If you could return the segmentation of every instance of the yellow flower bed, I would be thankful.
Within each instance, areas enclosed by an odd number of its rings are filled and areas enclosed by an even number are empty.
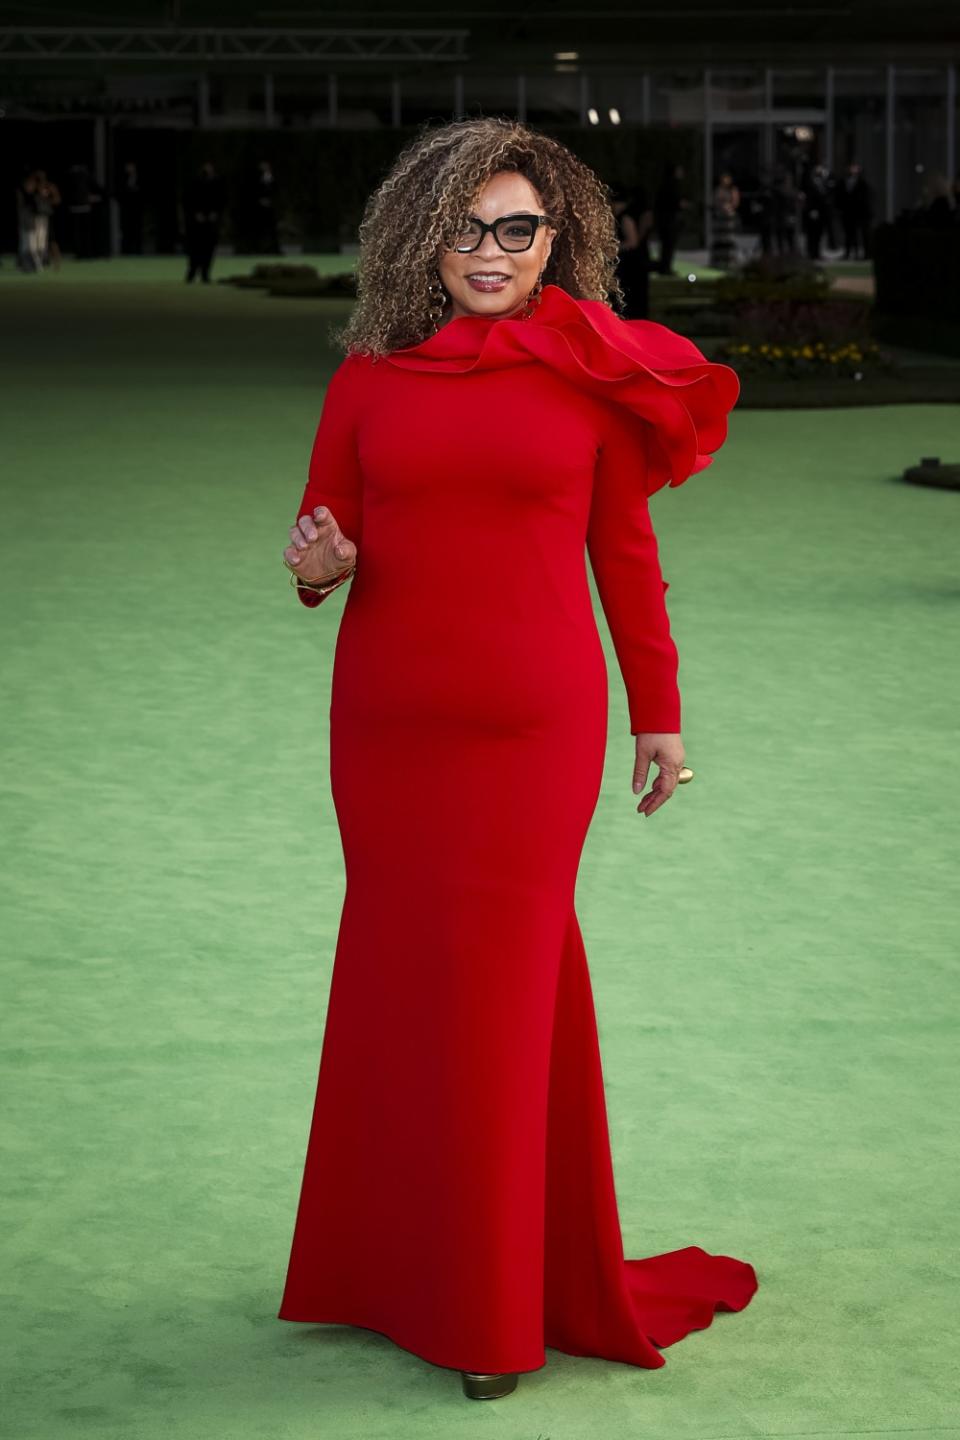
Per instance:
[[[762,369],[777,370],[789,374],[808,374],[832,366],[862,379],[863,367],[872,369],[883,364],[886,358],[877,344],[852,342],[831,346],[822,341],[791,344],[731,342],[723,347],[717,358],[734,362],[735,369],[738,359],[744,369]]]

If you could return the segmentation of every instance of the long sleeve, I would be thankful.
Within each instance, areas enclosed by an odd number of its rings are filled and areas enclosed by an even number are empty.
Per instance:
[[[646,732],[680,733],[681,700],[677,682],[679,663],[678,651],[671,634],[665,596],[668,585],[662,577],[656,536],[651,521],[645,482],[646,457],[642,434],[636,421],[613,404],[596,465],[587,538],[588,554],[627,694],[631,734]]]
[[[310,458],[306,486],[293,523],[319,505],[326,505],[333,514],[345,536],[356,544],[359,556],[362,531],[362,478],[357,449],[356,430],[361,382],[362,358],[349,354],[335,370],[328,383]],[[328,597],[297,587],[297,596],[307,608],[314,608]]]

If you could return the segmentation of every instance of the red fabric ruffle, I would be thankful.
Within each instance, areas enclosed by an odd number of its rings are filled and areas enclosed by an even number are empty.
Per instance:
[[[708,466],[728,435],[728,416],[740,396],[740,379],[730,366],[708,361],[692,341],[656,321],[623,319],[602,301],[574,298],[556,284],[546,284],[534,315],[528,320],[469,315],[449,320],[438,332],[417,344],[390,352],[384,358],[392,364],[410,369],[457,374],[541,361],[597,396],[623,405],[647,427],[649,443],[645,471],[646,492],[651,495],[667,484],[675,487]]]

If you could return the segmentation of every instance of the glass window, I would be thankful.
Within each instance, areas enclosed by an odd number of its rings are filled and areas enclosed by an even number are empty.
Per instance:
[[[885,134],[886,130],[886,72],[880,67],[847,70],[838,68],[834,74],[834,137],[833,170],[838,179],[844,177],[851,162],[859,161],[866,182],[871,188],[874,213],[877,219],[883,218],[885,208],[886,160]]]
[[[946,72],[943,68],[903,69],[898,68],[895,75],[894,210],[926,207],[938,193],[947,193],[946,109]]]
[[[712,116],[728,114],[735,119],[738,112],[759,110],[764,108],[766,101],[765,79],[763,70],[755,67],[748,67],[739,69],[712,69],[710,76],[710,103]]]
[[[704,98],[703,69],[678,68],[674,70],[661,70],[653,74],[651,88],[652,119],[654,123],[673,125],[702,124],[704,120]]]

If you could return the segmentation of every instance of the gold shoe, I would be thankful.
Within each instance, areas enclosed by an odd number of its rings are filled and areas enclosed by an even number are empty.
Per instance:
[[[475,1399],[499,1398],[513,1392],[518,1386],[518,1373],[482,1373],[461,1371],[463,1389],[466,1396]]]

